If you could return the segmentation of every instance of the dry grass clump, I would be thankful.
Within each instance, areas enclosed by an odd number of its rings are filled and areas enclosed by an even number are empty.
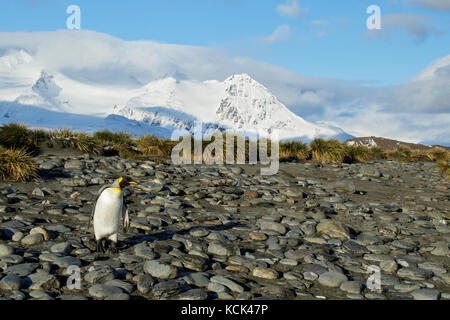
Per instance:
[[[104,130],[96,132],[95,132],[93,136],[99,143],[110,144],[119,144],[123,145],[124,144],[133,145],[133,140],[130,134],[122,132],[112,132],[108,130]]]
[[[311,158],[313,161],[333,163],[342,163],[346,155],[346,150],[345,146],[336,139],[325,140],[321,138],[317,138],[312,141],[310,145],[311,153]]]
[[[23,182],[32,180],[37,178],[37,168],[30,155],[23,149],[8,149],[0,148],[0,179],[3,181]]]
[[[413,152],[410,147],[404,146],[400,146],[396,149],[391,151],[387,151],[386,153],[388,159],[397,160],[401,162],[408,162],[412,161],[413,153]]]
[[[353,146],[345,145],[344,143],[345,151],[345,158],[346,162],[363,162],[370,158],[371,158],[371,151],[368,147],[362,146]]]
[[[39,145],[43,140],[49,139],[47,133],[43,130],[36,129],[32,130],[28,129],[25,125],[17,123],[9,123],[11,124],[0,126],[0,145],[8,149],[22,149],[30,153],[36,153],[39,149]]]
[[[69,128],[65,128],[61,129],[56,129],[52,130],[49,132],[49,136],[52,138],[63,139],[68,139],[72,138],[76,136],[76,133]]]
[[[446,161],[450,159],[450,152],[444,149],[444,148],[437,147],[427,151],[426,154],[427,158],[432,161]]]
[[[141,151],[143,155],[149,157],[149,156],[166,157],[171,155],[172,149],[179,143],[168,139],[164,139],[151,135],[143,135],[135,140],[135,144],[137,148]]]
[[[383,159],[387,159],[387,155],[385,151],[382,148],[378,147],[370,147],[369,149],[368,147],[369,155],[369,159],[376,159],[380,160]]]
[[[73,143],[74,147],[82,152],[96,154],[100,154],[102,149],[102,148],[98,143],[94,137],[85,133],[80,133],[78,134],[77,134],[73,141]]]
[[[450,163],[447,161],[442,161],[437,164],[437,167],[442,175],[444,175],[444,177],[450,180]]]
[[[309,148],[307,144],[302,142],[296,141],[293,141],[289,142],[281,142],[280,145],[280,149],[279,154],[280,160],[306,160],[310,158],[311,157],[311,153]]]

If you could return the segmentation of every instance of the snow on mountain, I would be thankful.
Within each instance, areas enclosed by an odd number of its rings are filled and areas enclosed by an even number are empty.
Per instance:
[[[56,48],[50,52],[38,39],[46,41],[45,33],[38,33],[35,38],[26,36],[26,42],[5,45],[0,38],[0,124],[15,121],[43,128],[66,127],[88,131],[104,129],[129,131],[133,135],[148,133],[168,137],[173,130],[182,129],[192,133],[196,122],[203,122],[203,133],[207,135],[215,130],[228,130],[247,135],[261,134],[268,135],[278,128],[281,139],[297,139],[310,140],[316,137],[339,137],[343,134],[342,130],[325,125],[314,124],[303,119],[292,112],[283,104],[264,86],[245,73],[232,75],[232,68],[226,80],[218,79],[203,80],[187,75],[191,72],[188,62],[177,66],[162,60],[163,54],[175,48],[178,55],[171,57],[174,61],[181,58],[197,59],[194,54],[184,57],[188,52],[195,53],[197,49],[150,43],[123,43],[119,40],[87,32],[76,33],[58,32],[52,34],[52,39],[60,39],[66,49]],[[105,47],[97,55],[80,40],[96,40],[96,45]],[[81,46],[73,51],[69,50],[74,42]],[[210,69],[213,65],[210,60],[204,67]],[[122,46],[124,50],[114,50]],[[78,57],[72,52],[78,52]]]
[[[308,139],[312,139],[317,136],[328,137],[333,137],[339,134],[337,131],[323,126],[316,125],[306,121],[292,112],[277,99],[269,90],[246,74],[234,75],[225,80],[223,84],[225,87],[225,95],[222,99],[219,107],[216,112],[218,118],[218,122],[236,131],[248,131],[267,135],[271,134],[274,130],[279,130],[280,139],[285,139],[302,137]]]
[[[245,73],[238,75],[233,75],[222,82],[216,81],[208,81],[200,82],[189,80],[178,81],[171,77],[154,81],[147,85],[145,91],[142,95],[130,99],[124,107],[114,109],[114,113],[124,117],[149,124],[172,129],[183,129],[193,133],[194,121],[202,121],[209,132],[215,129],[223,131],[227,130],[246,135],[261,135],[268,136],[275,130],[279,130],[280,139],[288,139],[301,138],[305,140],[310,140],[316,137],[338,137],[344,132],[338,129],[313,124],[294,114],[262,85]]]

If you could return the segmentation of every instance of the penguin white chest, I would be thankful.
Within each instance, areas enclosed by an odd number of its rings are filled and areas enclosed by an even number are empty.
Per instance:
[[[122,212],[123,199],[123,195],[122,191],[114,188],[110,188],[103,191],[97,201],[94,214],[94,228],[95,236],[97,240],[104,238],[107,238],[119,232],[120,220]]]

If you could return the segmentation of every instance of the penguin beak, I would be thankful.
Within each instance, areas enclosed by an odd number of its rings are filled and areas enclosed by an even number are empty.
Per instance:
[[[132,181],[128,183],[131,185],[137,185],[138,183]]]

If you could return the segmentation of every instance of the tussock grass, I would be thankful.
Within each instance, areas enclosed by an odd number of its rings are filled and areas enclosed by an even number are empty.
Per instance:
[[[397,160],[401,162],[408,162],[412,161],[413,153],[413,152],[410,147],[404,146],[400,146],[395,150],[386,152],[387,156],[388,159]]]
[[[371,157],[371,153],[370,149],[364,146],[353,146],[345,145],[344,143],[344,149],[345,153],[344,160],[347,162],[363,162],[370,158]]]
[[[430,150],[426,153],[428,159],[432,161],[445,161],[450,160],[450,152],[442,148],[438,147]]]
[[[62,128],[64,129],[59,129],[51,130],[49,134],[51,138],[63,139],[67,139],[72,138],[76,136],[75,132],[73,131],[69,128]]]
[[[148,157],[152,156],[163,157],[167,157],[171,155],[172,149],[179,143],[168,139],[164,139],[151,135],[145,135],[136,139],[135,142],[136,147],[141,151],[143,155]]]
[[[44,141],[51,147],[75,149],[85,153],[100,154],[107,156],[118,155],[123,158],[134,160],[139,160],[151,157],[171,157],[172,149],[181,141],[174,141],[150,135],[146,135],[136,138],[127,133],[104,130],[91,134],[75,132],[68,128],[48,131],[39,129],[29,129],[24,125],[17,123],[0,126],[0,145],[7,149],[13,149],[16,153],[20,151],[29,156],[38,152],[40,147]],[[287,160],[301,161],[308,160],[331,163],[354,162],[363,162],[370,159],[390,159],[404,162],[415,161],[434,161],[445,167],[450,159],[450,152],[443,148],[435,148],[428,150],[413,150],[405,146],[400,146],[395,150],[384,150],[378,147],[351,146],[334,139],[329,140],[318,138],[308,144],[298,141],[280,142],[279,149],[280,161]],[[263,140],[251,140],[247,137],[239,137],[244,140],[245,150],[245,161],[248,162],[250,157],[250,144],[256,143],[257,148],[257,159],[261,161],[259,146]],[[234,160],[238,161],[238,137],[233,134],[234,154]],[[223,141],[223,160],[226,161],[227,141],[227,134],[223,133],[222,137]],[[198,141],[202,147],[202,154],[214,139],[206,139]],[[191,140],[191,159],[194,160],[194,149],[195,141],[193,137],[189,136]],[[268,140],[267,145],[267,157],[271,154],[272,141]],[[20,159],[19,153],[14,155]]]
[[[387,159],[387,155],[385,151],[382,148],[378,147],[370,147],[369,149],[368,147],[369,153],[369,159],[376,159],[380,160],[383,159]]]
[[[107,144],[111,143],[114,144],[124,144],[133,145],[133,139],[132,139],[130,134],[122,132],[112,132],[108,130],[104,130],[96,132],[95,132],[93,136],[98,142],[101,142]]]
[[[24,182],[32,180],[38,177],[37,172],[37,168],[30,155],[23,149],[8,149],[0,148],[0,179],[3,181]]]
[[[28,152],[33,153],[37,152],[39,148],[39,144],[43,138],[44,140],[46,135],[42,132],[38,131],[29,130],[25,125],[17,123],[11,123],[11,124],[0,126],[0,145],[8,149],[23,149]]]
[[[450,163],[447,161],[442,161],[437,164],[437,167],[442,175],[444,175],[444,177],[450,180]]]
[[[73,143],[75,148],[83,152],[88,153],[96,154],[100,154],[102,149],[101,147],[96,140],[96,139],[89,135],[85,133],[79,133],[74,139]]]
[[[309,148],[307,144],[302,142],[296,141],[290,141],[292,142],[288,142],[280,143],[280,160],[305,160],[310,159],[311,155],[310,149]]]
[[[346,155],[346,147],[336,139],[326,140],[321,138],[317,138],[312,141],[310,146],[311,152],[311,158],[313,161],[333,163],[342,163]]]

